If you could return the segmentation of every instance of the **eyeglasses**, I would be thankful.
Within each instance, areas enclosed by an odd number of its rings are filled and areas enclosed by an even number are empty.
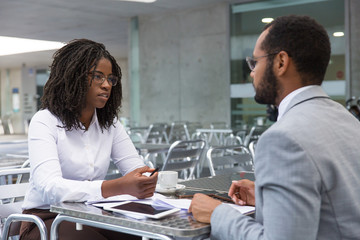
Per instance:
[[[246,57],[246,61],[251,71],[253,71],[256,66],[256,64],[258,60],[258,59],[266,57],[273,55],[275,55],[278,53],[270,53],[272,54],[263,55],[265,56],[260,56],[255,58],[251,57]]]
[[[116,76],[111,74],[106,77],[103,73],[96,71],[92,71],[94,72],[89,73],[89,75],[92,75],[92,81],[93,79],[96,83],[101,84],[105,81],[105,78],[108,81],[109,85],[114,86],[116,86],[119,80],[120,79]]]

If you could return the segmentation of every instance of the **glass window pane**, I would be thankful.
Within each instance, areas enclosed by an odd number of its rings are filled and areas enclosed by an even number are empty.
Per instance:
[[[344,0],[296,0],[292,1],[284,0],[269,0],[244,4],[235,4],[231,6],[230,36],[231,46],[231,112],[232,128],[236,129],[241,128],[244,123],[251,125],[257,122],[257,117],[262,117],[266,118],[266,106],[258,104],[253,100],[254,92],[251,82],[250,71],[245,60],[246,56],[252,56],[253,48],[258,37],[266,23],[261,22],[263,18],[275,18],[279,16],[292,14],[301,15],[307,15],[314,18],[325,27],[328,32],[331,41],[332,53],[330,62],[325,77],[323,85],[326,92],[335,100],[345,105],[345,37],[335,37],[334,32],[344,32]]]

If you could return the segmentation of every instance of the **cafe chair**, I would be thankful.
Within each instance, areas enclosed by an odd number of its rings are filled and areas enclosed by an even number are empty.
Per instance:
[[[208,144],[208,134],[201,132],[197,132],[199,131],[195,132],[191,135],[191,140],[200,139],[201,139],[207,142]]]
[[[250,142],[249,147],[250,152],[252,155],[253,159],[255,159],[255,151],[257,143],[257,140],[253,140],[255,141]]]
[[[243,143],[242,139],[238,136],[237,136],[232,133],[229,136],[225,137],[224,144],[224,146],[238,145],[242,145]]]
[[[22,214],[21,206],[27,189],[30,183],[22,181],[26,178],[24,178],[20,181],[17,179],[30,173],[30,168],[26,167],[27,168],[14,168],[10,169],[0,170],[0,178],[11,179],[11,181],[0,185],[0,209],[1,229],[0,233],[2,240],[13,239],[18,239],[19,231],[20,231],[21,221],[27,221],[34,222],[40,230],[41,240],[46,240],[48,235],[47,234],[47,230],[43,221],[38,217],[34,215],[28,214]]]
[[[128,131],[128,134],[131,140],[134,144],[138,143],[142,144],[140,143],[144,143],[144,141],[145,141],[143,136],[140,132],[130,131],[132,130]]]
[[[249,146],[250,142],[251,142],[258,139],[263,132],[265,132],[268,127],[269,126],[262,126],[254,125],[250,130],[250,131],[246,136],[244,140],[244,141],[243,145],[247,147]]]
[[[155,143],[159,144],[163,143],[167,143],[169,142],[167,132],[168,125],[165,123],[155,123],[150,125],[144,138],[144,142],[147,143]]]
[[[226,174],[244,171],[252,171],[253,167],[253,159],[251,154],[247,147],[243,145],[232,145],[234,146],[229,146],[211,147],[207,152],[206,156],[208,163],[211,176],[221,175]]]
[[[0,135],[4,135],[5,133],[5,129],[1,119],[0,120]]]
[[[178,141],[174,142],[169,149],[168,153],[167,153],[165,161],[161,170],[163,171],[167,170],[176,171],[180,172],[180,179],[188,180],[194,178],[194,171],[197,165],[199,164],[201,157],[206,145],[206,141],[199,139],[192,140]]]
[[[196,130],[199,129],[203,128],[203,127],[202,123],[198,122],[186,122],[186,126],[188,133],[189,136],[191,140],[194,139],[193,136],[194,135],[196,134]]]
[[[105,180],[110,180],[118,178],[122,176],[122,175],[117,167],[111,159],[107,172],[107,173],[105,177]]]
[[[176,122],[172,122],[171,125],[169,135],[169,143],[173,143],[177,141],[191,140],[190,139],[190,135],[187,124],[188,124],[188,122],[182,121],[174,121]]]
[[[359,120],[360,120],[360,99],[359,97],[356,103],[354,103],[352,102],[356,100],[355,96],[352,96],[351,98],[346,101],[346,107],[351,114],[356,118]]]

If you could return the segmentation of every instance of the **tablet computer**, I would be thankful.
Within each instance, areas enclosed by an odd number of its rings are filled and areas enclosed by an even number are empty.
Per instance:
[[[128,214],[135,214],[140,215],[146,217],[157,219],[164,217],[176,212],[180,211],[180,209],[174,208],[168,209],[170,208],[157,207],[153,207],[152,205],[141,203],[129,201],[125,201],[123,202],[119,202],[111,204],[108,204],[102,208],[104,208],[104,210],[107,210],[119,213]]]

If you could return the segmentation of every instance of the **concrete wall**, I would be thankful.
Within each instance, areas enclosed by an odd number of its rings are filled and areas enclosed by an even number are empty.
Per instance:
[[[221,121],[230,122],[229,40],[229,7],[226,3],[209,6],[205,8],[181,11],[159,16],[139,17],[139,51],[140,73],[140,125],[146,125],[154,122],[195,121],[206,123]]]
[[[122,79],[121,81],[122,85],[123,97],[121,110],[119,118],[120,117],[124,117],[129,118],[130,116],[130,111],[129,100],[130,90],[128,74],[128,63],[127,59],[116,59],[116,60],[122,71]]]

